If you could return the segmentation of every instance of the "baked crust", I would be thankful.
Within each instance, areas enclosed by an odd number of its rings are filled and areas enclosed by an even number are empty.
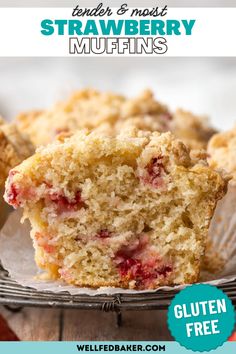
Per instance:
[[[165,132],[170,131],[174,133],[176,137],[182,140],[192,149],[205,149],[208,140],[216,131],[210,127],[206,119],[183,110],[178,110],[172,114],[166,106],[156,100],[152,92],[149,90],[144,91],[137,97],[130,99],[126,97],[112,93],[104,93],[91,89],[85,89],[74,93],[69,99],[55,105],[50,109],[43,111],[33,111],[19,115],[16,120],[20,130],[27,133],[36,146],[44,145],[54,140],[55,136],[61,133],[75,133],[76,130],[85,128],[90,130],[97,129],[103,130],[104,126],[110,129],[110,133],[115,135],[133,126],[140,130]]]
[[[26,158],[33,154],[34,148],[32,144],[28,138],[24,134],[20,133],[16,125],[14,124],[8,124],[1,120],[0,129],[0,187],[4,182],[10,169],[14,167],[21,162]]]
[[[228,131],[217,134],[214,135],[209,142],[207,152],[208,150],[208,160],[211,167],[215,169],[219,169],[224,170],[233,177],[234,183],[236,180],[236,157],[235,159],[236,153],[236,125],[234,128]]]

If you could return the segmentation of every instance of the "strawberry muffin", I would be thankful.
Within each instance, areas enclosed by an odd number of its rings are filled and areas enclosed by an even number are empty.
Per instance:
[[[170,133],[145,133],[134,129],[113,137],[96,132],[80,131],[71,137],[59,140],[45,147],[40,147],[34,155],[15,168],[11,170],[6,184],[5,199],[11,206],[24,208],[24,218],[28,218],[32,226],[31,234],[36,253],[35,258],[39,267],[47,272],[50,278],[63,280],[68,283],[80,286],[96,287],[107,286],[135,289],[153,289],[159,286],[198,282],[201,262],[203,257],[209,224],[218,199],[225,194],[227,182],[219,174],[208,167],[205,161],[191,159],[188,149]]]
[[[217,169],[222,169],[232,176],[234,181],[236,181],[236,158],[235,160],[236,152],[236,125],[234,128],[228,131],[217,134],[214,135],[209,142],[208,147],[208,156],[209,154],[208,161],[212,168]]]
[[[206,119],[192,114],[183,110],[178,110],[172,114],[164,104],[157,101],[151,91],[147,90],[135,98],[130,98],[112,93],[105,93],[90,89],[86,89],[74,93],[69,99],[55,105],[50,109],[43,111],[35,111],[21,114],[16,119],[19,129],[30,136],[33,143],[37,146],[44,145],[53,141],[56,136],[61,133],[74,133],[79,129],[89,129],[90,131],[97,128],[103,130],[104,126],[115,136],[128,127],[133,126],[141,130],[154,132],[155,131],[163,132],[170,131],[174,133],[176,137],[182,140],[192,149],[205,149],[209,138],[215,133],[214,129],[210,127]]]
[[[21,162],[26,158],[33,154],[34,148],[32,144],[29,140],[27,136],[19,131],[15,124],[9,124],[5,122],[0,117],[0,187],[3,185],[10,169],[14,167]]]

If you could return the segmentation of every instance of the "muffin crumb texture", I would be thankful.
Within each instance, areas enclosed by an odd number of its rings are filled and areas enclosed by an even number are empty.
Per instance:
[[[198,281],[201,262],[204,254],[208,228],[216,203],[225,193],[226,183],[220,175],[201,161],[192,160],[188,149],[170,133],[149,133],[132,129],[115,137],[109,137],[96,132],[80,131],[69,138],[60,139],[48,146],[39,148],[35,155],[26,160],[10,172],[6,186],[5,200],[14,207],[24,207],[24,217],[30,220],[32,227],[31,235],[36,252],[36,261],[39,267],[47,271],[50,277],[83,287],[95,287],[108,286],[135,289],[153,289],[163,285],[191,283]]]

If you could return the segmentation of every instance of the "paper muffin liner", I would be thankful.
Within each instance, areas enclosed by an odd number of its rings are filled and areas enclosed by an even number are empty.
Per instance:
[[[21,213],[19,210],[11,213],[0,233],[0,258],[3,265],[13,279],[23,286],[28,286],[41,291],[51,291],[57,293],[64,291],[68,292],[72,295],[81,294],[92,295],[90,296],[105,294],[109,295],[113,294],[122,293],[126,294],[152,292],[163,290],[171,291],[181,289],[185,286],[162,286],[155,290],[141,291],[107,287],[102,287],[98,289],[82,288],[66,284],[60,281],[51,281],[39,279],[40,272],[35,263],[34,258],[34,251],[30,234],[30,226],[28,221],[20,225]],[[210,226],[209,235],[211,242],[210,251],[208,257],[208,263],[214,262],[218,259],[223,259],[224,261],[220,262],[220,269],[215,273],[203,270],[201,276],[201,282],[215,285],[219,285],[236,279],[236,186],[230,185],[226,196],[218,203]]]
[[[236,184],[231,182],[229,185],[227,193],[223,199],[218,202],[215,212],[210,225],[209,234],[209,238],[212,244],[212,250],[214,250],[215,256],[220,255],[224,261],[224,265],[221,270],[216,275],[224,280],[224,278],[232,280],[236,280]],[[212,277],[212,274],[206,274],[205,277]],[[214,259],[211,261],[214,262]]]
[[[3,199],[3,194],[4,192],[3,188],[0,188],[0,231],[5,222],[10,212],[11,208],[11,207],[7,205]]]

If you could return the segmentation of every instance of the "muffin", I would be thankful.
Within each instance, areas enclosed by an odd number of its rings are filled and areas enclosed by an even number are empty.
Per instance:
[[[32,144],[29,140],[24,134],[20,133],[18,129],[15,124],[6,124],[1,118],[0,123],[0,185],[1,187],[4,183],[10,169],[14,167],[21,162],[26,158],[33,154],[34,148]]]
[[[236,181],[236,158],[235,160],[236,152],[236,125],[234,128],[228,131],[220,133],[214,135],[209,142],[208,147],[208,160],[211,167],[215,169],[222,169],[232,176],[234,181]]]
[[[201,263],[204,253],[209,225],[216,203],[225,193],[227,183],[218,172],[214,171],[207,166],[206,161],[191,159],[188,148],[170,133],[144,132],[133,129],[113,137],[98,132],[79,131],[70,138],[62,138],[47,146],[39,148],[36,153],[11,171],[6,185],[5,200],[15,208],[22,207],[24,211],[24,218],[29,218],[32,228],[31,235],[35,249],[35,258],[39,267],[47,272],[50,279],[60,279],[71,284],[96,288],[103,286],[119,287],[133,289],[153,289],[159,286],[192,283],[198,281]]]
[[[103,130],[103,126],[115,136],[125,129],[133,126],[141,130],[154,132],[155,131],[163,132],[170,131],[177,137],[186,143],[191,149],[205,149],[209,138],[215,133],[214,129],[210,127],[206,119],[192,114],[183,110],[178,110],[172,114],[166,106],[156,100],[152,92],[147,90],[137,97],[132,99],[119,95],[111,93],[103,93],[95,90],[88,89],[76,92],[67,100],[55,105],[51,109],[43,111],[35,111],[21,114],[16,119],[19,129],[30,136],[33,143],[37,146],[44,145],[53,141],[56,136],[61,133],[75,133],[76,130],[85,128],[90,130],[97,129]]]
[[[29,140],[24,134],[20,133],[15,124],[7,124],[0,116],[0,228],[2,227],[9,213],[10,209],[8,205],[3,201],[4,185],[5,181],[11,168],[15,167],[15,166],[34,153],[34,150],[33,146]]]

